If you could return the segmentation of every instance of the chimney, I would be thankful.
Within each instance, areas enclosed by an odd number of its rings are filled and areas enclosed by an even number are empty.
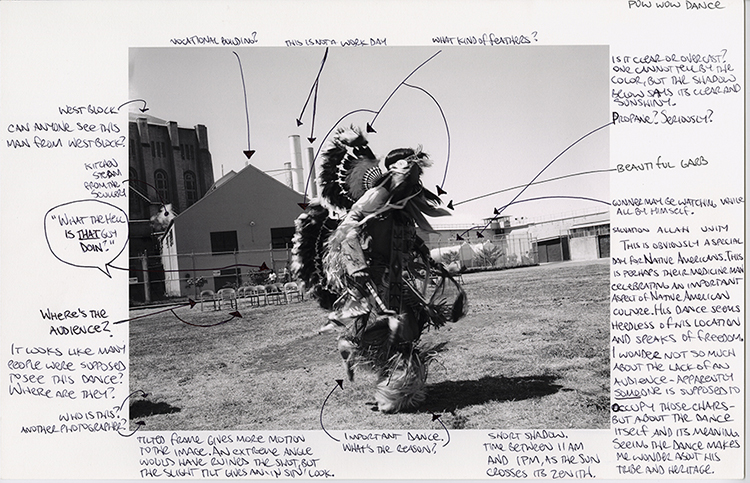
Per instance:
[[[314,163],[314,150],[311,146],[306,149],[305,164],[305,173],[308,173],[304,180],[307,184],[307,177],[309,177],[309,187],[311,195],[310,198],[316,198],[318,195],[318,180]]]
[[[292,182],[291,186],[296,192],[304,193],[305,189],[305,181],[303,173],[300,139],[299,135],[289,135],[291,159],[290,163]]]
[[[292,167],[291,169],[292,163],[290,162],[286,162],[284,163],[285,173],[285,185],[293,189],[294,189],[293,184],[293,172]]]

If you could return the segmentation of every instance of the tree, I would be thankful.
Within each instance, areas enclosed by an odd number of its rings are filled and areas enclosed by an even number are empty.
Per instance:
[[[474,262],[474,266],[489,267],[494,267],[495,265],[502,255],[501,249],[488,241],[487,241],[475,250]]]

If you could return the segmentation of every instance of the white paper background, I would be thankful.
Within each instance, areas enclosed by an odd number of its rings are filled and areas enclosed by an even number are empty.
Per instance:
[[[9,355],[9,343],[50,345],[45,325],[36,323],[40,307],[107,307],[113,320],[127,318],[127,273],[116,271],[106,281],[100,272],[59,263],[50,255],[41,224],[45,213],[55,205],[87,197],[82,185],[83,164],[98,154],[71,150],[12,150],[5,147],[6,125],[57,118],[57,105],[118,105],[128,99],[128,47],[170,47],[169,38],[193,35],[248,36],[257,30],[258,46],[282,46],[288,38],[388,37],[388,45],[431,45],[433,35],[480,35],[486,32],[537,33],[538,45],[609,44],[611,55],[634,55],[661,52],[718,52],[725,49],[741,78],[743,59],[743,3],[726,1],[719,11],[667,10],[628,8],[628,1],[527,1],[457,1],[301,2],[276,0],[272,2],[3,2],[0,6],[0,127],[0,198],[1,220],[0,331],[3,360]],[[734,95],[695,101],[691,110],[713,109],[715,122],[708,125],[663,127],[620,125],[610,128],[611,164],[652,161],[659,155],[677,160],[697,153],[720,161],[703,171],[677,170],[668,178],[612,175],[611,198],[646,195],[670,185],[672,195],[704,197],[744,192],[740,167],[743,161],[743,107],[740,96]],[[108,434],[46,437],[18,436],[18,425],[35,424],[43,416],[77,408],[75,404],[60,404],[51,411],[48,401],[10,397],[3,387],[0,466],[3,478],[138,478],[136,442]],[[454,434],[454,443],[439,460],[414,464],[412,459],[372,474],[379,478],[484,478],[485,455],[466,448],[485,438],[483,431]],[[365,460],[354,457],[344,460],[319,432],[310,434],[310,440],[320,440],[319,456],[339,460],[337,478],[368,478]],[[587,447],[598,447],[603,460],[614,460],[609,431],[581,433]],[[126,343],[127,332],[123,326],[114,333],[113,343]],[[599,477],[618,478],[615,469],[599,470]],[[128,125],[124,110],[117,119],[121,126]],[[126,147],[117,152],[118,159],[127,159]],[[3,364],[2,381],[7,381],[7,368]],[[727,478],[740,475],[727,469]]]

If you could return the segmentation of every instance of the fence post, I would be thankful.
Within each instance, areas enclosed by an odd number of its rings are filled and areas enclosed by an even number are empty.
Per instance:
[[[192,267],[193,279],[195,280],[199,279],[195,269],[195,256],[194,252],[191,252],[191,263]],[[194,289],[194,297],[197,298],[198,296],[198,286],[196,282],[194,285],[193,283]]]
[[[235,271],[235,275],[237,288],[241,287],[240,286],[240,268],[238,262],[238,252],[236,248],[234,251]]]
[[[150,287],[150,279],[148,269],[148,263],[147,254],[145,250],[141,255],[141,265],[143,273],[144,281],[144,294],[145,302],[149,303],[151,302]]]

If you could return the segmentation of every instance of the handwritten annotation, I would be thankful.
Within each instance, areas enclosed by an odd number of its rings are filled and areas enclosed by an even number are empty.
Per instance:
[[[704,1],[693,1],[687,0],[683,1],[671,0],[662,0],[658,1],[646,0],[628,0],[628,9],[649,9],[653,8],[658,9],[677,9],[684,8],[684,9],[697,11],[704,10],[720,10],[726,8],[722,5],[720,0]]]
[[[95,400],[104,400],[113,398],[117,387],[128,382],[125,377],[126,365],[122,360],[123,355],[127,354],[125,345],[111,344],[98,347],[84,346],[73,346],[66,348],[55,346],[20,346],[12,343],[10,347],[11,356],[7,364],[10,370],[8,390],[11,397],[32,397],[48,399]],[[47,431],[37,427],[21,428],[21,432]]]
[[[584,479],[597,477],[596,470],[603,460],[594,448],[587,448],[584,442],[577,440],[567,432],[556,430],[534,430],[530,431],[495,431],[487,434],[487,439],[481,444],[486,457],[487,468],[485,474],[490,477],[523,479],[528,478],[549,478],[553,479],[568,478]]]
[[[108,264],[118,257],[124,249],[128,239],[128,218],[125,212],[117,206],[98,200],[79,200],[59,205],[49,210],[44,219],[45,234],[49,248],[55,257],[67,264],[78,267],[97,268],[110,277]]]
[[[183,46],[212,45],[230,46],[255,45],[258,41],[257,36],[257,32],[253,31],[249,36],[231,36],[227,37],[219,36],[212,36],[208,35],[204,36],[195,35],[177,38],[171,38],[170,43],[174,45]]]
[[[704,124],[713,122],[714,111],[710,108],[697,112],[690,108],[700,100],[709,100],[714,97],[741,93],[741,78],[737,74],[733,65],[727,61],[728,49],[722,49],[717,52],[709,53],[679,53],[636,55],[613,55],[611,59],[612,74],[610,78],[612,100],[618,108],[618,123],[656,124],[667,125]]]
[[[324,38],[289,39],[285,40],[285,46],[290,47],[315,46],[330,46],[353,47],[383,46],[387,46],[387,38],[371,37],[366,37],[364,38],[358,37],[337,40],[336,39]]]
[[[612,228],[613,236],[611,294],[612,428],[617,473],[624,476],[659,476],[712,475],[718,462],[742,457],[742,439],[734,425],[743,420],[744,389],[742,380],[744,337],[744,226],[732,220],[741,220],[745,199],[739,195],[720,198],[680,198],[666,195],[651,198],[635,197],[618,198],[612,201],[616,223]],[[706,165],[694,162],[687,165]]]
[[[141,478],[185,477],[200,478],[241,478],[258,477],[290,479],[295,478],[328,478],[336,476],[314,452],[312,443],[308,442],[304,434],[294,433],[285,434],[220,432],[201,433],[181,432],[165,433],[137,436]]]
[[[527,45],[538,41],[537,36],[537,32],[533,31],[530,35],[523,34],[517,35],[497,35],[494,33],[484,33],[478,36],[437,36],[432,38],[432,44],[457,45],[499,46],[522,45]]]

